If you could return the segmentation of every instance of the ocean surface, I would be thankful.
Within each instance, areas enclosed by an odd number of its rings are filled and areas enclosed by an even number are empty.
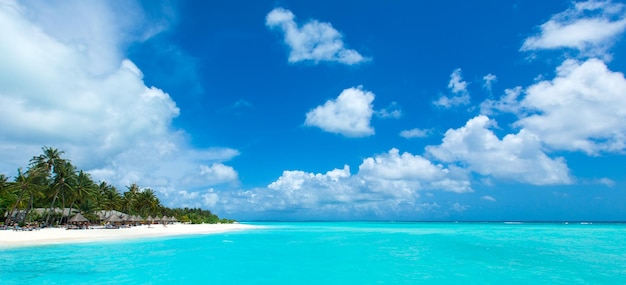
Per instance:
[[[259,229],[217,234],[135,240],[0,249],[0,284],[281,284],[570,284],[626,284],[626,224],[558,224],[452,223],[395,223],[339,222],[335,223],[255,223],[266,227]]]

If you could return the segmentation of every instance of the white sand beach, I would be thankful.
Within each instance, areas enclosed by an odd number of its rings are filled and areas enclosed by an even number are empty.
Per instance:
[[[184,224],[176,223],[165,226],[161,225],[152,225],[149,227],[145,225],[126,228],[113,229],[97,228],[77,230],[68,230],[64,228],[45,228],[40,230],[26,231],[0,230],[0,247],[13,247],[43,245],[51,244],[89,242],[111,240],[117,240],[166,236],[181,235],[206,234],[234,231],[257,228],[258,226],[242,224]]]

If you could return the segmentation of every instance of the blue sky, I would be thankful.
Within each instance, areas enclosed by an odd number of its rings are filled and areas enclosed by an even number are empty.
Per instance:
[[[60,148],[79,168],[89,171],[96,180],[106,180],[122,189],[133,182],[155,190],[165,205],[207,208],[222,216],[244,220],[314,220],[337,219],[421,220],[626,220],[626,182],[624,171],[626,144],[626,62],[625,55],[626,4],[618,1],[305,1],[24,1],[0,0],[0,133],[0,172],[12,175],[45,145]]]

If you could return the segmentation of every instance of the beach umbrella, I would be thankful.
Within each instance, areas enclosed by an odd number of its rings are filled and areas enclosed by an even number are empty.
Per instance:
[[[83,214],[78,213],[67,221],[71,223],[78,222],[89,222],[89,220],[82,215]]]
[[[170,222],[177,222],[177,219],[173,216],[172,215],[169,219]]]
[[[150,216],[149,215],[147,219],[146,217],[146,221],[149,223],[151,223],[155,220]]]

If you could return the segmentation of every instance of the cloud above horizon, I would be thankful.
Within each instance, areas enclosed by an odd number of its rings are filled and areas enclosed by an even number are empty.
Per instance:
[[[385,217],[390,214],[405,213],[411,215],[429,215],[434,210],[441,210],[438,205],[426,203],[420,199],[420,193],[427,191],[441,191],[457,193],[467,193],[472,192],[467,171],[454,166],[435,165],[424,157],[406,152],[402,153],[397,149],[392,149],[387,152],[363,159],[356,174],[351,174],[349,165],[322,173],[314,173],[298,170],[283,171],[282,175],[264,188],[222,192],[210,191],[217,198],[210,201],[215,208],[226,213],[244,212],[249,213],[263,213],[280,212],[282,217],[289,217],[293,218],[304,217],[313,213],[320,218],[369,216],[374,217]],[[196,203],[191,205],[203,205],[195,194]],[[451,204],[447,210],[452,209],[456,207]]]
[[[572,182],[568,168],[562,158],[550,159],[542,150],[541,141],[533,134],[523,130],[516,134],[509,134],[500,139],[488,128],[495,126],[494,122],[482,114],[467,121],[466,125],[457,129],[450,129],[445,133],[442,144],[435,146],[428,146],[426,150],[428,154],[443,162],[452,163],[458,163],[465,165],[467,169],[483,175],[535,185],[568,184]]]
[[[431,134],[432,130],[428,130],[416,128],[413,129],[401,131],[399,135],[404,138],[408,139],[415,138],[423,138],[427,137]]]
[[[182,186],[183,180],[191,177],[202,186],[233,182],[238,177],[231,169],[217,166],[237,155],[238,151],[226,148],[195,149],[189,146],[184,131],[172,128],[172,120],[180,114],[180,110],[169,95],[157,87],[145,85],[142,72],[132,61],[123,57],[120,47],[133,40],[142,40],[158,31],[164,23],[159,23],[153,28],[143,29],[152,25],[143,18],[127,18],[118,22],[120,16],[142,14],[139,8],[130,2],[122,7],[114,7],[103,1],[87,5],[80,1],[61,3],[50,11],[48,3],[30,2],[25,5],[7,1],[0,6],[0,24],[3,28],[3,35],[0,39],[0,124],[3,135],[0,139],[0,156],[7,158],[0,162],[0,172],[13,173],[17,165],[22,166],[45,145],[64,150],[76,165],[93,174],[94,178],[106,180],[115,185],[127,185],[134,183],[149,185],[159,191],[165,192]],[[140,35],[132,33],[134,26],[141,26],[145,33]],[[213,174],[202,169],[208,168]]]
[[[452,93],[450,96],[442,95],[437,100],[432,103],[435,105],[447,109],[462,105],[466,105],[470,104],[470,96],[467,87],[468,83],[462,79],[461,69],[457,68],[450,76],[450,80],[448,84],[448,88]]]
[[[317,107],[310,111],[306,114],[305,125],[318,127],[324,131],[343,135],[347,137],[364,137],[374,135],[374,128],[369,124],[374,112],[372,103],[375,97],[374,93],[365,90],[361,87],[353,87],[343,90],[336,99],[332,99]]]
[[[561,49],[565,48],[577,50],[582,56],[598,56],[604,58],[609,58],[607,51],[613,44],[617,38],[617,35],[623,32],[626,28],[626,5],[609,1],[598,1],[593,0],[584,2],[574,2],[574,6],[564,11],[553,16],[550,20],[544,23],[539,27],[540,31],[538,35],[532,36],[526,39],[521,48],[522,51],[528,51],[546,49]]]
[[[567,59],[557,68],[555,78],[551,80],[542,80],[524,89],[520,87],[506,90],[504,95],[498,100],[487,100],[481,106],[482,114],[492,114],[496,112],[512,113],[520,117],[513,125],[536,135],[541,142],[553,150],[581,151],[589,155],[598,155],[602,153],[619,153],[626,150],[626,127],[623,123],[626,119],[626,115],[623,111],[626,107],[626,80],[622,73],[609,70],[605,63],[598,59],[589,59],[583,62],[571,59]]]
[[[529,114],[524,116],[515,124],[538,135],[542,141],[552,148],[558,150],[581,151],[595,156],[601,152],[621,152],[626,150],[626,127],[623,123],[626,119],[626,84],[623,73],[610,71],[604,63],[597,59],[590,59],[584,62],[580,62],[573,60],[567,60],[557,68],[557,76],[551,81],[541,81],[527,88],[526,95],[519,105]]]
[[[282,8],[275,8],[267,14],[265,23],[267,27],[274,29],[280,29],[284,35],[284,42],[290,49],[288,60],[291,64],[303,61],[310,61],[317,63],[324,61],[335,62],[350,65],[359,64],[367,61],[370,59],[363,57],[358,51],[346,48],[342,38],[344,37],[330,23],[322,22],[315,20],[310,20],[300,27],[295,21],[295,15],[289,10]]]
[[[434,213],[453,213],[471,210],[469,206],[450,197],[457,194],[472,195],[477,200],[496,202],[495,198],[480,191],[475,181],[510,182],[537,186],[574,184],[577,180],[564,157],[568,152],[579,152],[591,156],[626,152],[626,80],[622,73],[610,70],[605,61],[614,38],[624,31],[624,5],[605,1],[578,2],[570,9],[554,16],[542,26],[539,34],[526,39],[521,51],[536,51],[544,49],[576,49],[582,54],[599,58],[566,59],[556,69],[554,76],[544,75],[530,84],[505,88],[500,98],[495,98],[494,82],[507,83],[510,77],[482,73],[471,83],[463,79],[461,67],[456,69],[448,77],[447,91],[436,100],[416,101],[393,93],[394,89],[375,82],[378,95],[359,86],[345,89],[336,97],[318,98],[305,115],[304,125],[340,135],[332,138],[353,145],[381,140],[384,134],[398,139],[386,141],[374,151],[358,153],[352,166],[343,161],[310,169],[295,169],[287,164],[258,185],[241,187],[240,175],[231,160],[240,155],[239,150],[230,147],[194,145],[190,134],[172,124],[183,111],[163,86],[152,86],[146,82],[142,71],[126,54],[124,48],[134,42],[147,40],[170,26],[170,18],[155,20],[145,15],[136,2],[124,2],[119,8],[106,1],[84,2],[17,2],[5,0],[0,6],[0,27],[4,28],[0,42],[0,158],[0,173],[13,173],[17,166],[22,166],[45,145],[64,150],[73,163],[100,179],[119,186],[135,183],[157,190],[165,205],[188,207],[207,207],[219,214],[254,213],[275,213],[298,216],[337,217],[386,217],[402,213],[414,217]],[[331,62],[353,65],[370,60],[345,45],[343,35],[329,23],[311,20],[299,25],[292,11],[277,7],[265,16],[265,27],[256,19],[257,28],[282,31],[289,53],[289,62]],[[468,112],[450,127],[438,117],[417,116],[419,104],[444,109],[467,105]],[[266,104],[256,97],[253,102],[244,94],[236,94],[239,99],[216,113],[235,114],[253,107],[264,113]],[[468,87],[475,81],[478,89],[489,93],[479,109],[473,107]],[[608,178],[588,179],[594,183],[610,187],[619,183]],[[393,122],[372,126],[372,117],[398,119]],[[377,97],[382,102],[391,102],[386,108],[375,110],[373,103]],[[588,28],[606,28],[596,35],[589,34]],[[428,138],[423,140],[400,140],[397,135],[407,139]],[[396,124],[403,120],[410,121],[408,125]],[[288,121],[294,127],[300,122]]]

